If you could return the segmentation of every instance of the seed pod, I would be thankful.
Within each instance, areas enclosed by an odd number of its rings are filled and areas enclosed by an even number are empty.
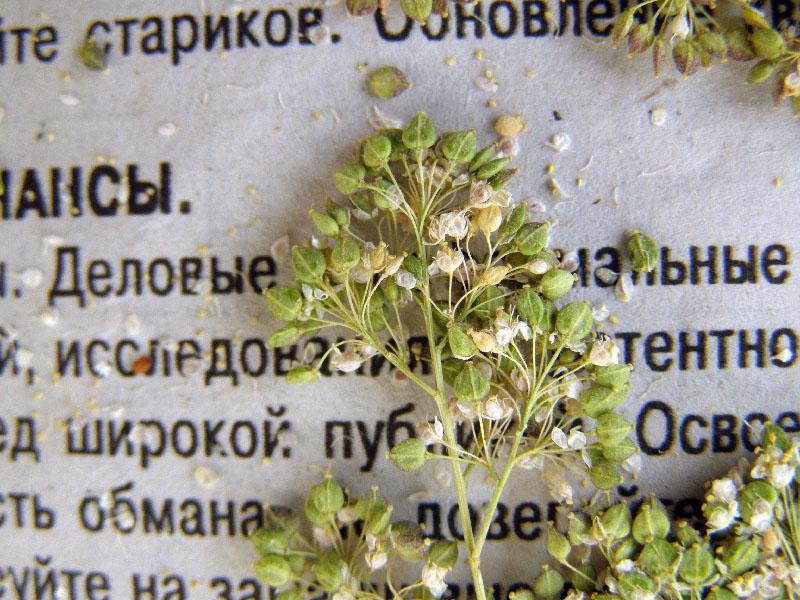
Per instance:
[[[450,569],[456,564],[459,555],[458,546],[455,542],[446,540],[439,540],[431,545],[428,550],[427,557],[427,562],[443,568]]]
[[[424,280],[425,274],[425,267],[420,260],[420,259],[413,255],[409,255],[404,260],[403,265],[403,269],[407,271],[414,276],[417,281]]]
[[[657,267],[659,259],[659,252],[655,243],[651,237],[638,231],[633,231],[627,245],[629,256],[632,262],[632,267],[634,271],[645,273],[650,273]]]
[[[541,292],[544,297],[552,300],[556,300],[562,298],[569,292],[573,285],[575,280],[573,274],[567,271],[559,269],[555,269],[547,272],[542,276],[541,283]]]
[[[747,75],[747,80],[752,83],[760,83],[768,79],[774,70],[774,63],[769,60],[761,60],[751,68]]]
[[[106,66],[106,52],[97,45],[93,38],[89,38],[79,49],[79,58],[82,64],[88,69],[98,71],[105,70]]]
[[[330,551],[323,555],[319,560],[312,568],[314,574],[322,589],[329,592],[334,592],[341,584],[344,563],[339,555],[334,551]]]
[[[376,96],[385,99],[396,97],[412,86],[403,71],[396,67],[392,66],[383,66],[372,73],[369,79],[369,84],[371,89]]]
[[[728,568],[728,572],[727,576],[732,579],[751,569],[756,564],[759,554],[759,549],[756,541],[751,539],[737,542],[725,549],[722,555],[722,562]]]
[[[654,75],[657,79],[660,76],[667,54],[667,44],[662,38],[658,38],[653,45],[652,54]]]
[[[332,479],[327,477],[318,485],[313,487],[309,495],[318,511],[325,513],[330,513],[338,511],[344,504],[344,493],[340,485]]]
[[[378,8],[379,4],[379,0],[345,0],[345,5],[348,12],[353,17],[372,15]]]
[[[695,545],[684,552],[678,571],[679,577],[685,582],[689,584],[699,584],[708,580],[716,573],[716,569],[713,554],[708,550],[698,545]]]
[[[749,40],[747,30],[743,27],[731,27],[725,33],[725,37],[727,45],[727,54],[730,59],[737,61],[749,61],[756,57],[755,52]]]
[[[469,130],[465,131],[461,131],[445,133],[442,137],[442,152],[447,159],[457,163],[468,163],[475,157],[477,150],[477,140],[474,130]]]
[[[544,308],[544,312],[541,320],[538,327],[544,332],[549,333],[555,331],[557,322],[558,310],[553,301],[545,298],[542,302]]]
[[[351,163],[341,167],[334,172],[334,182],[336,187],[342,194],[349,195],[358,190],[364,180],[366,173],[364,166],[357,163]]]
[[[268,339],[268,346],[272,348],[282,347],[296,342],[301,337],[301,333],[295,326],[288,325],[275,331]]]
[[[569,540],[562,534],[550,523],[547,530],[547,537],[546,544],[548,552],[557,560],[562,562],[565,561],[571,550],[571,546]]]
[[[292,263],[294,272],[297,279],[302,282],[309,283],[314,283],[324,274],[327,267],[325,257],[321,251],[311,247],[295,248],[292,257]]]
[[[283,321],[292,321],[299,313],[302,307],[302,297],[299,291],[293,287],[281,285],[266,289],[264,293],[267,306],[276,319]]]
[[[594,591],[596,584],[597,573],[594,567],[589,563],[585,563],[575,566],[574,565],[575,572],[573,572],[571,582],[575,588],[587,594],[589,594]]]
[[[309,212],[313,222],[322,235],[329,237],[336,237],[339,233],[339,225],[334,218],[325,214],[313,210]]]
[[[726,38],[719,33],[708,30],[701,33],[697,38],[697,40],[700,45],[708,54],[724,63],[727,57],[727,47]]]
[[[530,325],[532,329],[536,327],[542,319],[544,311],[544,306],[542,300],[539,296],[532,288],[526,287],[520,291],[516,304],[518,313],[523,320]]]
[[[549,230],[549,223],[540,224],[536,223],[525,223],[517,232],[514,238],[514,243],[521,254],[528,256],[532,256],[538,253],[547,245]]]
[[[380,135],[376,135],[368,138],[363,144],[361,148],[361,158],[366,166],[376,168],[381,166],[386,163],[391,153],[391,141],[386,136]]]
[[[739,494],[738,499],[740,512],[742,519],[749,524],[754,515],[756,505],[760,502],[766,502],[771,508],[775,505],[778,499],[778,492],[774,487],[765,481],[761,480],[755,480],[745,485]]]
[[[495,144],[491,144],[478,151],[470,163],[468,172],[473,173],[487,163],[494,156],[496,149]]]
[[[604,447],[616,445],[625,440],[632,430],[632,426],[622,416],[612,412],[607,412],[597,417],[596,431],[595,432],[599,441]]]
[[[615,464],[618,464],[630,457],[637,451],[637,445],[627,438],[614,445],[607,445],[603,447],[603,457]]]
[[[400,129],[393,128],[380,131],[390,141],[392,149],[389,157],[389,161],[394,161],[401,160],[402,156],[406,153],[408,149],[403,142],[403,131]]]
[[[731,591],[726,588],[722,587],[712,587],[708,594],[705,596],[705,600],[738,600],[738,596]]]
[[[515,235],[525,222],[527,218],[527,209],[524,204],[520,204],[513,209],[507,216],[503,222],[499,230],[499,239],[504,240],[508,239]]]
[[[640,551],[641,547],[634,539],[629,537],[620,543],[614,551],[614,559],[618,562],[628,558],[632,558]]]
[[[677,70],[686,78],[694,73],[698,70],[701,63],[697,50],[689,42],[681,41],[673,46],[673,60]]]
[[[670,522],[663,507],[658,501],[651,497],[650,499],[641,505],[632,525],[632,533],[635,540],[643,545],[656,539],[664,539],[668,535],[670,528]]]
[[[409,438],[394,446],[388,453],[388,458],[399,468],[404,471],[409,471],[416,470],[425,463],[427,451],[423,442],[415,438]]]
[[[534,583],[534,591],[538,597],[553,598],[559,595],[564,585],[564,579],[557,571],[550,569],[546,564],[541,574],[536,579]]]
[[[408,521],[400,521],[392,524],[389,536],[393,547],[403,558],[411,562],[417,562],[423,560],[426,554],[426,541],[422,531],[418,524]]]
[[[617,584],[620,596],[624,598],[644,598],[653,597],[656,584],[651,578],[641,573],[634,571],[621,574]]]
[[[591,331],[593,324],[592,312],[588,302],[573,302],[563,307],[558,313],[556,320],[556,327],[561,335],[571,341],[578,341],[582,339]]]
[[[477,348],[470,335],[457,326],[453,325],[448,328],[447,332],[448,342],[454,356],[462,360],[466,360],[475,354]]]
[[[791,443],[784,429],[781,427],[772,423],[770,423],[765,426],[761,436],[761,448],[768,449],[774,446],[783,451],[787,451],[791,447]]]
[[[279,586],[284,585],[288,581],[290,573],[290,568],[286,559],[278,554],[267,554],[253,565],[254,571],[259,579],[268,585],[273,586]]]
[[[611,35],[613,41],[612,48],[616,49],[619,44],[625,37],[632,28],[634,16],[634,8],[626,10],[620,14],[613,27]]]
[[[749,5],[745,4],[742,7],[742,18],[745,24],[756,29],[771,29],[770,25],[761,11]]]
[[[276,596],[276,600],[304,600],[304,595],[299,590],[295,589],[289,589],[281,592]],[[297,572],[293,569],[292,569],[295,573]]]
[[[628,56],[629,58],[643,51],[649,47],[649,39],[652,32],[648,24],[638,24],[632,28],[628,36]]]
[[[489,177],[488,184],[495,190],[500,190],[506,187],[520,169],[517,168],[511,168],[507,169],[503,169],[490,178]]]
[[[360,249],[357,243],[351,237],[343,237],[337,245],[333,249],[331,253],[331,263],[336,269],[342,272],[346,272],[356,267],[360,261]]]
[[[483,289],[478,295],[472,310],[475,315],[480,318],[490,318],[494,317],[498,308],[502,308],[505,303],[503,296],[503,292],[496,286],[490,286]]]
[[[655,539],[645,545],[636,562],[644,567],[651,575],[659,575],[664,574],[670,571],[678,555],[677,551],[670,543],[663,539]]]
[[[615,388],[622,388],[627,381],[631,371],[631,366],[624,364],[611,364],[601,367],[597,367],[595,371],[595,380],[598,385]]]
[[[434,123],[422,112],[420,112],[410,120],[403,131],[402,138],[405,145],[408,149],[427,148],[432,147],[436,140],[436,133]]]
[[[758,29],[751,35],[750,40],[755,53],[759,58],[770,60],[777,60],[785,50],[785,43],[783,37],[773,29],[770,28],[766,29]]]
[[[401,8],[409,18],[419,21],[423,25],[432,12],[433,6],[432,0],[401,0]]]
[[[272,553],[276,553],[280,554],[286,551],[289,541],[289,537],[288,532],[278,527],[261,528],[254,532],[251,538],[254,548],[259,554],[264,555]]]
[[[490,383],[487,377],[471,363],[467,363],[462,369],[456,378],[453,387],[455,393],[459,400],[471,403],[477,403],[489,394],[490,388]]]
[[[510,161],[511,159],[507,157],[489,160],[475,171],[474,179],[481,180],[488,180],[503,169]]]
[[[500,208],[493,204],[479,210],[475,219],[475,223],[482,232],[487,236],[488,236],[499,228],[502,222],[502,214]]]
[[[290,369],[285,378],[288,383],[313,383],[319,379],[319,374],[309,367],[295,367]]]
[[[626,504],[619,503],[610,507],[604,511],[601,517],[601,523],[609,536],[614,539],[622,539],[626,537],[630,534],[632,521],[632,516]]]
[[[702,542],[702,538],[697,530],[685,522],[680,522],[675,532],[675,536],[678,541],[685,549],[693,544]]]
[[[594,461],[590,470],[590,477],[592,482],[598,489],[603,490],[610,489],[620,483],[621,479],[617,471],[617,467],[609,461],[603,459]]]

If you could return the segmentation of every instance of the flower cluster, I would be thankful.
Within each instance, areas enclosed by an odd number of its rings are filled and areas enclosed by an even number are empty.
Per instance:
[[[252,566],[262,581],[279,589],[278,600],[300,600],[323,593],[333,600],[382,599],[377,586],[369,581],[381,569],[386,570],[386,582],[396,598],[410,597],[419,598],[423,587],[438,597],[445,591],[443,579],[458,559],[458,548],[454,541],[442,540],[434,542],[424,537],[418,525],[410,522],[391,520],[393,509],[379,493],[376,486],[362,497],[349,497],[338,483],[326,475],[321,483],[312,488],[305,502],[305,522],[285,509],[270,509],[267,525],[252,535],[252,542],[260,557]],[[399,590],[394,588],[388,574],[390,559],[424,564],[418,581]]]
[[[645,0],[622,13],[615,23],[612,34],[614,48],[627,39],[628,57],[651,50],[654,73],[659,76],[670,53],[676,68],[685,77],[692,75],[702,66],[710,67],[713,61],[725,62],[729,58],[736,61],[760,60],[752,67],[746,79],[754,83],[763,82],[774,74],[773,96],[776,103],[785,98],[791,98],[795,115],[800,114],[800,74],[798,62],[800,55],[800,43],[793,26],[780,31],[770,25],[761,11],[746,0],[728,0],[731,7],[739,16],[737,22],[728,27],[722,26],[712,14],[717,4],[712,0]]]
[[[569,471],[586,472],[597,486],[607,490],[621,481],[619,467],[635,464],[637,448],[628,437],[632,427],[614,411],[626,399],[630,366],[619,363],[619,352],[614,341],[594,331],[593,309],[586,301],[563,302],[576,280],[559,253],[547,249],[550,223],[533,221],[525,204],[518,203],[505,188],[517,170],[510,166],[511,157],[496,142],[480,149],[474,129],[439,133],[431,120],[421,111],[402,129],[387,129],[362,141],[356,160],[335,170],[333,180],[345,203],[328,200],[324,212],[310,212],[319,236],[292,251],[295,285],[277,285],[266,291],[266,301],[274,316],[287,323],[270,337],[270,344],[282,347],[326,327],[344,328],[350,332],[320,357],[311,353],[293,366],[286,378],[291,382],[314,382],[325,365],[351,373],[376,354],[382,357],[432,398],[436,419],[419,425],[419,437],[402,441],[390,450],[389,457],[402,470],[418,469],[428,460],[450,461],[464,531],[477,531],[465,540],[479,600],[486,596],[479,577],[479,557],[504,487],[515,467],[537,471],[555,499],[573,503]],[[483,469],[496,483],[482,523],[472,523],[465,490],[472,472]],[[655,267],[657,248],[649,237],[634,231],[628,248],[634,270],[648,271]],[[409,367],[420,360],[427,363],[433,378],[421,377]],[[411,333],[426,340],[426,347],[408,346]],[[429,568],[425,578],[432,581],[439,572]],[[428,585],[433,594],[442,591],[441,585]],[[456,442],[456,426],[464,432]]]
[[[800,593],[800,527],[798,507],[797,469],[800,464],[800,439],[790,442],[784,430],[775,425],[768,425],[764,431],[758,457],[751,466],[745,461],[724,477],[711,483],[703,507],[704,521],[698,529],[685,521],[672,522],[663,506],[653,497],[643,501],[634,514],[625,503],[612,503],[607,495],[598,498],[584,511],[571,514],[566,536],[550,525],[547,543],[549,552],[562,566],[573,588],[567,595],[573,599],[586,598],[635,600],[701,598],[716,600],[797,598]],[[565,579],[560,570],[548,569],[536,580],[534,590],[541,597],[562,596]]]
[[[400,0],[401,7],[406,16],[423,24],[432,13],[440,14],[446,16],[448,11],[447,4],[449,0]],[[351,15],[355,17],[372,15],[378,10],[383,11],[387,10],[390,4],[390,0],[345,0],[346,11]]]

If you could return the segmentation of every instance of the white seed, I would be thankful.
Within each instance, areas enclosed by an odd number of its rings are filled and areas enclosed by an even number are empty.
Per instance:
[[[209,486],[215,483],[219,478],[218,474],[214,471],[204,466],[198,466],[193,473],[195,481],[201,485],[205,486]]]
[[[560,133],[552,136],[551,143],[544,144],[559,152],[567,151],[571,145],[571,139],[569,135],[565,133]]]
[[[633,290],[633,283],[631,275],[628,273],[624,273],[619,278],[615,287],[615,294],[618,300],[625,302],[630,301]]]
[[[619,277],[619,274],[612,270],[606,267],[600,267],[595,270],[595,276],[602,282],[607,285],[611,285],[617,282]]]
[[[158,126],[157,133],[162,136],[167,137],[173,136],[177,132],[177,127],[174,123],[170,122],[165,122]]]
[[[109,361],[104,360],[94,364],[94,371],[101,377],[106,377],[110,375],[112,371],[112,366]]]
[[[604,304],[598,305],[600,306],[593,307],[592,311],[593,319],[597,322],[603,322],[608,319],[609,315],[609,311]]]
[[[70,94],[62,93],[58,97],[61,102],[66,106],[71,107],[75,106],[79,103],[79,99],[75,96]]]
[[[576,251],[571,251],[564,255],[562,262],[562,268],[567,271],[574,272],[578,268],[579,264],[579,260],[578,255]]]
[[[136,314],[130,314],[124,319],[124,324],[125,328],[129,334],[134,335],[139,331],[141,326],[141,322],[139,318]]]
[[[26,287],[30,287],[34,288],[39,286],[42,282],[43,278],[42,272],[38,269],[34,268],[29,268],[24,271],[20,274],[20,278],[22,282]]]
[[[666,109],[662,106],[658,106],[650,110],[650,119],[652,124],[659,127],[664,125],[666,118]]]
[[[484,75],[485,76],[477,77],[473,80],[476,86],[483,91],[491,93],[496,92],[498,88],[498,83],[494,80]]]
[[[59,323],[60,317],[58,311],[54,309],[44,309],[40,314],[40,318],[43,323],[44,324],[49,327],[54,327]]]
[[[323,25],[313,28],[309,36],[310,41],[315,45],[326,45],[331,43],[331,32],[328,26],[323,24]]]

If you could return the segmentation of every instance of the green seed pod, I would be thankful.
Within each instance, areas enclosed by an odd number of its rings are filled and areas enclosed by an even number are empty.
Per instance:
[[[255,549],[259,554],[264,555],[275,553],[281,554],[285,552],[288,546],[289,538],[288,532],[280,528],[273,527],[271,528],[263,528],[255,531],[251,537],[251,540]]]
[[[777,60],[785,50],[785,43],[783,37],[775,30],[770,28],[756,30],[751,36],[750,40],[753,48],[757,56],[763,59],[772,60]]]
[[[573,285],[575,280],[573,274],[567,271],[559,269],[555,269],[547,272],[542,276],[541,283],[541,292],[543,296],[552,300],[556,300],[562,298],[569,292]]]
[[[259,579],[268,585],[273,586],[281,586],[288,582],[290,571],[289,564],[285,558],[277,554],[267,554],[253,565],[255,573]]]
[[[596,586],[596,580],[597,574],[595,568],[589,563],[585,563],[574,567],[577,572],[573,572],[571,579],[571,583],[575,588],[588,594],[595,590]]]
[[[565,561],[571,550],[571,546],[569,540],[562,534],[550,523],[547,530],[547,537],[546,544],[549,554],[557,560],[561,562]]]
[[[477,352],[477,348],[471,336],[455,325],[447,329],[448,342],[454,356],[459,359],[466,360],[472,356]]]
[[[621,13],[615,22],[611,32],[612,44],[612,48],[616,49],[619,44],[627,35],[633,25],[634,13],[634,9],[629,9]]]
[[[511,168],[507,169],[503,169],[488,179],[488,184],[495,190],[499,190],[505,188],[510,182],[519,170],[518,168]]]
[[[595,371],[595,380],[598,385],[620,388],[627,382],[631,371],[630,365],[622,364],[611,364],[601,367],[597,367]]]
[[[455,566],[459,555],[458,546],[454,541],[440,540],[435,542],[429,547],[427,557],[427,562],[443,568],[449,569]]]
[[[455,383],[456,378],[463,368],[463,362],[455,358],[451,357],[442,361],[442,366],[444,382],[452,387]]]
[[[643,51],[649,47],[649,43],[652,31],[649,25],[645,24],[638,24],[633,27],[628,35],[628,57],[631,57]]]
[[[423,442],[415,438],[409,438],[394,446],[388,453],[388,458],[399,468],[404,471],[411,471],[419,468],[425,463],[427,452]]]
[[[302,282],[309,283],[316,283],[324,273],[327,267],[325,257],[321,251],[311,247],[295,248],[292,257],[292,263],[294,272],[297,279]]]
[[[655,40],[652,49],[652,59],[654,75],[656,78],[660,77],[667,54],[667,44],[661,37]]]
[[[618,562],[627,559],[632,559],[639,552],[641,547],[634,539],[629,537],[620,543],[614,550],[614,560]]]
[[[377,486],[374,486],[371,490],[357,500],[354,509],[357,518],[365,521],[370,518],[374,511],[380,510],[386,507],[386,501],[378,492]]]
[[[722,562],[728,569],[727,577],[732,579],[738,576],[754,567],[758,559],[759,552],[758,543],[751,539],[737,542],[732,545],[725,550],[722,555]]]
[[[561,574],[545,565],[541,574],[536,579],[534,583],[534,591],[538,597],[553,598],[559,595],[564,585],[564,580]]]
[[[652,272],[658,266],[659,258],[659,251],[653,239],[645,234],[637,231],[633,231],[627,245],[629,256],[632,262],[632,267],[634,271],[644,273]]]
[[[705,600],[738,600],[738,596],[726,588],[720,587],[713,587],[710,591],[705,597]]]
[[[761,501],[766,502],[770,507],[774,506],[778,499],[778,492],[774,487],[765,481],[761,480],[755,480],[745,485],[739,494],[738,499],[740,512],[742,519],[749,524],[754,514],[754,508],[756,504]]]
[[[476,170],[474,177],[478,180],[487,180],[499,172],[509,163],[511,159],[507,157],[490,160]]]
[[[761,439],[761,446],[765,449],[776,447],[783,451],[787,451],[791,446],[790,441],[784,429],[777,425],[771,423],[767,424],[762,432]]]
[[[289,589],[281,592],[276,596],[276,600],[304,600],[304,596],[299,590],[295,589]]]
[[[340,485],[330,478],[325,478],[323,482],[311,489],[310,496],[317,510],[324,513],[329,513],[338,511],[344,504],[344,494]]]
[[[281,285],[266,289],[264,293],[267,306],[276,319],[283,321],[291,321],[298,315],[302,307],[302,297],[299,291],[293,287]]]
[[[605,460],[594,460],[590,472],[590,477],[592,482],[598,489],[607,490],[619,484],[621,480],[616,465],[609,461]]]
[[[411,119],[403,131],[402,138],[405,145],[408,149],[427,148],[432,147],[436,140],[436,133],[434,123],[422,112],[420,112]]]
[[[326,212],[329,217],[333,219],[340,228],[346,228],[349,224],[350,218],[350,214],[348,209],[342,207],[329,198],[326,198]],[[354,195],[351,200],[356,196]]]
[[[470,362],[466,364],[456,378],[453,387],[455,393],[459,400],[472,403],[476,403],[483,399],[490,392],[490,383],[487,377]]]
[[[678,571],[678,576],[685,582],[689,584],[699,584],[708,580],[716,573],[716,569],[713,554],[708,550],[698,545],[695,545],[684,552]]]
[[[631,599],[639,597],[653,597],[652,593],[655,589],[655,582],[644,574],[635,572],[631,572],[623,573],[618,580],[618,588],[619,592],[622,597]]]
[[[588,517],[581,513],[570,513],[568,516],[568,523],[567,536],[572,545],[577,546],[581,546],[585,543],[584,540],[587,535],[588,537],[591,527],[591,523]]]
[[[625,439],[614,445],[608,445],[603,447],[603,457],[615,464],[619,464],[637,452],[637,445],[629,439]]]
[[[419,281],[424,280],[426,275],[426,269],[420,259],[413,255],[409,255],[404,259],[402,268],[410,273]]]
[[[678,558],[678,552],[670,543],[663,539],[655,539],[645,545],[636,562],[640,565],[652,575],[661,575],[671,571],[676,559]]]
[[[632,426],[627,421],[624,417],[612,412],[605,412],[597,417],[596,434],[600,443],[605,447],[614,446],[625,440],[632,430]]]
[[[371,89],[376,96],[385,99],[396,97],[411,87],[411,84],[403,71],[394,66],[383,66],[374,71],[369,78],[369,84]]]
[[[315,525],[322,525],[328,522],[328,515],[325,514],[318,510],[311,495],[308,495],[304,505],[304,509],[306,516],[311,523]]]
[[[408,521],[401,521],[392,524],[389,536],[393,547],[403,558],[411,562],[417,562],[425,559],[426,553],[426,546],[425,537],[419,526],[415,523]]]
[[[368,529],[371,534],[380,537],[386,535],[391,522],[391,518],[393,510],[393,506],[383,506],[382,508],[374,510],[367,521]]]
[[[694,544],[702,542],[702,537],[698,531],[687,523],[683,522],[678,524],[678,526],[675,532],[675,536],[680,545],[687,548]]]
[[[527,287],[521,290],[518,296],[517,303],[517,310],[520,317],[533,328],[540,324],[544,314],[544,305],[538,293],[531,288]]]
[[[498,233],[499,239],[501,242],[509,239],[515,235],[525,222],[527,218],[527,207],[523,204],[519,204],[509,213],[502,223]]]
[[[747,31],[744,27],[731,27],[724,33],[727,46],[727,54],[730,59],[737,61],[749,61],[756,57],[755,52],[749,40],[749,35]]]
[[[745,24],[756,29],[770,29],[770,25],[762,12],[752,6],[746,5],[742,5],[742,18]]]
[[[408,150],[403,141],[403,130],[394,128],[380,131],[391,143],[391,152],[389,156],[389,162],[400,160]]]
[[[433,0],[401,0],[401,8],[409,18],[416,20],[423,24],[431,14],[433,7]]]
[[[568,304],[559,310],[556,319],[556,327],[559,333],[569,341],[579,341],[589,334],[594,324],[591,308],[588,302],[574,302]]]
[[[685,41],[681,41],[673,46],[673,60],[677,70],[686,78],[694,73],[699,69],[701,62],[697,50],[689,43]]]
[[[288,325],[275,331],[268,339],[268,346],[274,348],[285,346],[295,343],[301,335],[301,332],[295,327],[291,325]]]
[[[359,189],[364,180],[366,173],[364,166],[357,163],[345,164],[334,172],[334,182],[336,187],[342,194],[349,195],[353,193]]]
[[[474,130],[464,130],[466,131],[449,132],[442,135],[442,152],[447,159],[457,163],[468,163],[474,158],[477,151],[477,140]]]
[[[510,592],[508,596],[510,600],[535,600],[535,598],[532,591],[525,589],[521,589]]]
[[[319,374],[310,367],[302,366],[291,368],[285,377],[287,383],[295,384],[302,383],[313,383],[319,379]]]
[[[391,141],[385,135],[378,135],[367,138],[362,145],[360,154],[362,160],[367,167],[379,168],[387,162],[392,150]]]
[[[724,63],[727,56],[727,47],[726,38],[722,35],[716,32],[706,30],[698,35],[697,40],[700,45],[708,54]]]
[[[346,272],[354,268],[359,264],[360,258],[360,249],[357,243],[351,237],[343,237],[339,243],[334,247],[331,253],[331,263],[336,269],[342,272]]]
[[[106,52],[97,45],[93,38],[89,38],[81,47],[79,51],[79,58],[82,64],[89,70],[101,71],[105,69],[107,65],[106,56]]]
[[[747,75],[747,80],[752,83],[761,83],[770,77],[774,70],[774,63],[769,60],[761,60],[751,68]]]
[[[610,507],[604,511],[601,517],[601,522],[608,535],[612,538],[617,539],[621,539],[626,537],[630,534],[632,522],[632,515],[626,504],[619,503]]]
[[[350,200],[355,207],[369,214],[375,209],[375,205],[370,195],[365,192],[357,192],[350,196]]]
[[[478,151],[470,163],[468,172],[473,173],[476,171],[492,159],[496,151],[496,147],[494,143]]]
[[[384,291],[386,299],[390,304],[395,305],[399,301],[400,291],[399,287],[393,278],[385,280],[384,287]]]
[[[336,237],[339,233],[339,225],[335,219],[325,214],[313,210],[309,212],[313,222],[322,235],[329,237]]]
[[[335,591],[341,585],[344,563],[340,556],[334,551],[330,551],[323,555],[319,560],[312,568],[312,570],[321,588],[326,591],[331,592]]]
[[[542,303],[544,310],[541,320],[539,323],[539,328],[546,333],[550,333],[555,332],[557,315],[558,310],[553,301],[545,298],[546,299],[542,299]]]
[[[654,540],[666,538],[670,529],[670,521],[663,507],[658,501],[651,497],[651,499],[642,504],[637,513],[632,526],[632,533],[635,540],[641,544],[645,544]]]
[[[356,17],[370,15],[374,13],[378,8],[379,4],[379,0],[345,0],[346,9],[350,15]]]
[[[549,230],[549,223],[540,224],[538,223],[525,223],[516,233],[514,239],[514,243],[520,253],[527,256],[532,256],[538,253],[547,245]]]

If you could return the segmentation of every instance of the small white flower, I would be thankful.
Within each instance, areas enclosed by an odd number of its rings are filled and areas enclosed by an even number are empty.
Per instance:
[[[737,488],[734,482],[729,478],[723,478],[714,481],[711,488],[710,495],[714,500],[724,503],[728,503],[735,502],[737,497]]]
[[[448,569],[432,564],[426,564],[422,571],[421,578],[422,583],[427,587],[434,596],[440,598],[447,589],[447,585],[444,581],[444,577],[447,573]]]
[[[587,440],[585,433],[581,432],[579,428],[575,427],[570,432],[567,441],[569,447],[573,449],[582,449],[586,446]]]
[[[330,363],[332,367],[342,372],[353,372],[359,369],[363,360],[363,358],[357,350],[349,349],[344,352],[342,352],[336,349],[331,356]]]
[[[681,39],[685,39],[690,31],[688,20],[686,15],[682,13],[672,19],[668,26],[667,31],[673,38],[677,37]]]
[[[795,468],[788,464],[780,463],[772,466],[768,472],[767,479],[772,485],[778,489],[782,489],[789,485],[794,480]]]
[[[529,385],[528,381],[525,377],[525,375],[519,368],[515,368],[511,374],[511,378],[512,382],[521,392],[525,392],[529,391]]]
[[[395,276],[395,280],[397,285],[405,289],[412,289],[417,285],[417,280],[415,276],[409,272],[405,270],[399,270]]]
[[[635,453],[627,459],[621,463],[621,468],[631,475],[635,478],[639,475],[642,469],[642,459],[641,454]]]
[[[332,548],[334,544],[333,537],[332,537],[328,528],[314,526],[312,530],[313,538],[320,548],[325,549]]]
[[[538,275],[543,274],[553,269],[554,267],[551,263],[543,259],[535,259],[525,265],[525,268],[532,273]]]
[[[619,349],[614,340],[608,338],[603,340],[595,342],[592,346],[589,356],[589,362],[594,365],[603,367],[612,364],[618,364],[619,360]]]
[[[762,533],[771,525],[773,516],[772,511],[772,506],[768,503],[762,500],[754,501],[752,508],[752,515],[750,519],[750,524],[756,532]]]
[[[544,466],[544,456],[540,454],[530,453],[522,456],[516,463],[521,469],[531,470],[533,469],[542,470]]]
[[[355,521],[357,517],[354,506],[343,506],[337,513],[337,517],[341,522],[346,524],[351,523]]]
[[[622,302],[626,302],[630,301],[633,291],[633,283],[631,275],[628,273],[623,273],[617,281],[615,288],[615,294],[618,300]]]
[[[513,412],[513,407],[509,399],[493,396],[484,401],[482,408],[482,416],[489,420],[502,420],[510,417]]]
[[[470,190],[470,196],[469,207],[478,209],[490,206],[492,203],[493,188],[488,183],[472,183]]]
[[[435,261],[436,266],[444,273],[451,274],[459,268],[463,262],[464,258],[461,252],[450,248],[446,246],[442,246],[439,250],[436,256]]]
[[[567,271],[572,272],[576,271],[579,266],[579,259],[577,251],[571,251],[564,255],[561,262],[562,268]]]
[[[418,426],[419,432],[419,439],[426,445],[430,445],[443,442],[443,424],[436,417],[433,423],[425,423]]]
[[[375,551],[367,552],[365,555],[365,560],[370,569],[375,570],[382,568],[386,564],[388,557],[387,553],[383,551],[377,550]]]
[[[592,315],[595,322],[603,322],[607,320],[609,316],[609,311],[604,304],[600,305],[592,308]]]
[[[615,567],[615,571],[619,574],[632,572],[635,568],[635,564],[633,560],[629,559],[622,559]]]
[[[551,436],[554,443],[558,446],[563,449],[569,448],[566,434],[558,427],[554,427]]]
[[[520,146],[516,137],[503,137],[498,143],[498,150],[495,158],[505,158],[510,157],[512,158],[518,154],[520,150]]]
[[[707,525],[710,531],[716,531],[728,528],[734,521],[738,513],[738,505],[735,503],[732,505],[720,503],[712,509],[707,518]]]

